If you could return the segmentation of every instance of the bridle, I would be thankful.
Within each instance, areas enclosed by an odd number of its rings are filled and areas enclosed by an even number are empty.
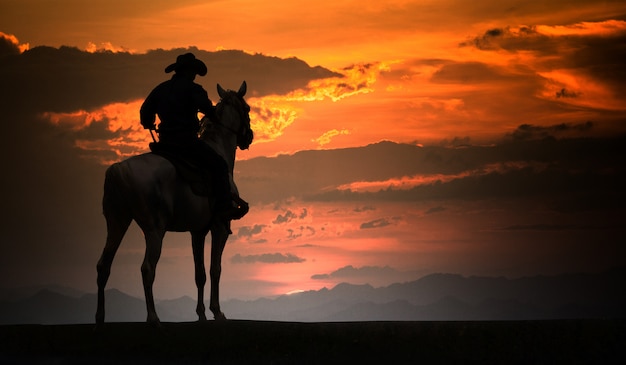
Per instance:
[[[211,122],[225,129],[233,134],[237,136],[237,146],[243,150],[247,149],[251,143],[253,138],[253,133],[250,126],[250,118],[249,116],[250,108],[243,98],[238,95],[236,91],[228,90],[225,97],[222,97],[216,108],[217,119],[212,121]],[[224,105],[228,104],[232,105],[239,115],[240,123],[238,130],[237,130],[221,122]]]

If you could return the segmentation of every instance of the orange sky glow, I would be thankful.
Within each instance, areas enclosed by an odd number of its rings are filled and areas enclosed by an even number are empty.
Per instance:
[[[296,154],[301,151],[355,148],[386,141],[422,147],[431,146],[462,149],[468,146],[492,146],[508,138],[523,124],[538,128],[594,122],[588,136],[613,136],[626,132],[626,107],[619,82],[593,65],[602,57],[589,49],[608,47],[614,39],[623,41],[626,34],[625,1],[525,1],[400,0],[373,2],[342,0],[308,2],[239,0],[134,1],[110,0],[81,5],[68,1],[27,0],[21,6],[12,1],[0,0],[0,36],[23,53],[38,46],[71,46],[88,53],[126,53],[137,57],[151,50],[196,47],[203,51],[242,50],[247,54],[287,59],[294,56],[312,67],[320,66],[338,75],[309,81],[308,85],[285,92],[261,93],[249,82],[247,99],[256,140],[248,151],[238,151],[239,162]],[[534,237],[534,251],[546,259],[521,258],[523,249],[498,242],[517,242],[512,221],[530,226],[538,219],[567,224],[567,218],[541,205],[528,205],[528,212],[488,200],[482,204],[470,201],[328,201],[293,197],[275,201],[253,201],[251,213],[236,223],[224,256],[224,297],[249,298],[330,287],[343,279],[330,274],[341,268],[392,268],[383,276],[353,277],[352,281],[380,286],[413,279],[435,271],[517,276],[532,273],[550,273],[548,261],[557,254],[539,244],[552,240],[552,236]],[[143,98],[118,99],[71,110],[44,109],[36,117],[71,141],[80,160],[101,167],[148,150],[151,135],[139,125],[139,111]],[[496,174],[544,172],[549,162],[514,160],[506,161],[482,161],[480,165],[446,171],[418,172],[351,180],[320,187],[319,191],[374,192],[387,189],[410,191],[423,186]],[[155,290],[163,298],[194,294],[191,251],[187,235],[173,234],[167,237]],[[114,265],[110,285],[133,294],[142,293],[139,267],[143,251],[141,234],[135,226],[120,251],[120,262]],[[221,75],[209,69],[207,76],[196,79],[217,103],[216,83],[235,90],[239,85],[224,85]],[[91,138],[89,130],[102,129],[117,137]],[[62,270],[48,277],[62,281],[67,273]],[[91,277],[72,285],[95,286]],[[570,261],[567,269],[583,265],[579,258]],[[562,138],[579,130],[557,131]],[[89,258],[94,263],[101,247]],[[169,75],[154,75],[164,81]]]

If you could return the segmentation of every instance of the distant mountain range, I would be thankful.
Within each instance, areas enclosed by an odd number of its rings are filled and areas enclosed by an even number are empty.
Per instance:
[[[626,266],[596,274],[572,274],[553,276],[538,276],[515,279],[484,277],[467,277],[451,274],[432,274],[415,281],[377,288],[367,285],[340,284],[331,289],[326,288],[273,298],[263,298],[251,301],[231,300],[222,302],[222,309],[230,319],[315,322],[334,321],[368,321],[391,320],[395,321],[462,320],[527,320],[601,318],[614,319],[626,317]],[[93,323],[97,296],[57,287],[39,288],[33,295],[25,295],[28,291],[0,291],[0,324],[58,324]],[[145,320],[146,312],[143,298],[136,298],[111,288],[106,294],[107,322],[139,322]],[[161,320],[174,322],[195,321],[195,299],[185,296],[177,299],[160,301],[156,305]]]

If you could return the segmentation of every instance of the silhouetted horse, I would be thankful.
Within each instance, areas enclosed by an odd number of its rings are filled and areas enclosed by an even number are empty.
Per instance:
[[[204,248],[206,235],[211,231],[211,260],[210,271],[211,285],[210,308],[216,320],[226,319],[219,306],[219,283],[221,272],[221,258],[230,230],[228,226],[213,219],[212,205],[207,197],[194,194],[189,184],[181,180],[173,164],[165,158],[153,153],[145,153],[114,164],[107,169],[104,187],[103,210],[107,225],[106,244],[97,265],[98,302],[95,319],[98,328],[105,322],[104,290],[109,277],[113,259],[131,222],[135,220],[145,235],[146,246],[145,255],[141,269],[147,309],[147,322],[156,325],[160,323],[155,308],[153,293],[156,266],[160,257],[164,235],[168,231],[191,232],[196,284],[198,291],[198,301],[196,309],[200,321],[206,321],[204,301],[204,286],[206,282],[206,272],[204,264]],[[252,141],[249,114],[250,108],[244,99],[246,85],[245,80],[238,91],[224,90],[218,83],[217,88],[221,99],[216,108],[219,122],[212,123],[203,118],[203,129],[200,137],[225,159],[229,168],[232,190],[237,192],[232,177],[237,146],[245,150]]]

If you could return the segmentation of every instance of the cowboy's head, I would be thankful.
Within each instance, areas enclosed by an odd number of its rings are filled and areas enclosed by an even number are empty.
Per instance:
[[[165,72],[168,73],[174,71],[178,74],[185,74],[195,78],[195,75],[205,76],[207,73],[207,68],[205,64],[201,60],[197,59],[193,53],[186,53],[178,56],[175,63],[171,64],[165,68]]]

